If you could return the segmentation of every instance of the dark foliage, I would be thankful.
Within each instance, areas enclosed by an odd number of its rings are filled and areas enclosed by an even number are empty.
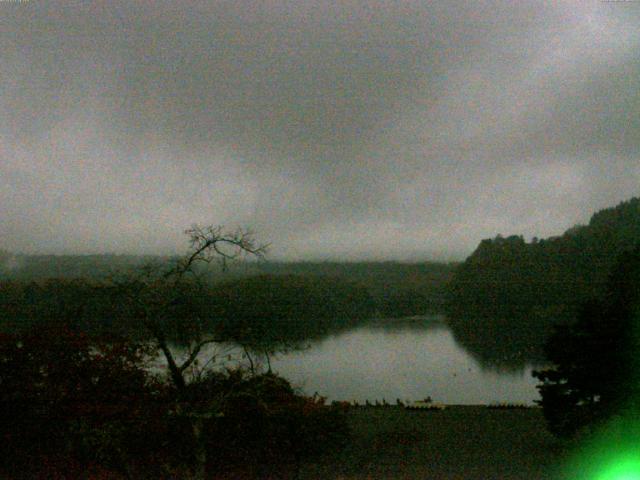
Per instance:
[[[239,280],[219,285],[211,298],[210,309],[213,318],[217,319],[222,327],[222,336],[246,346],[267,349],[309,339],[342,328],[353,325],[359,321],[372,317],[375,313],[375,305],[366,289],[356,283],[341,279],[320,277],[284,276],[270,276],[264,275]]]
[[[161,439],[166,438],[163,418],[167,409],[162,386],[151,379],[144,368],[145,350],[112,337],[101,342],[90,341],[86,335],[61,327],[56,326],[20,334],[1,334],[0,339],[0,434],[3,440],[0,446],[0,461],[5,473],[13,478],[35,478],[39,475],[50,476],[58,469],[67,470],[65,478],[79,478],[82,469],[95,465],[123,475],[128,474],[136,463],[154,464],[154,457],[163,453],[164,449]]]
[[[346,281],[356,282],[367,289],[373,300],[379,314],[388,317],[419,315],[443,312],[446,298],[446,286],[451,279],[458,264],[429,262],[413,263],[389,262],[265,262],[258,265],[261,270],[271,275],[285,275],[289,274],[298,276],[334,278]]]
[[[302,461],[342,448],[350,437],[345,412],[339,407],[325,405],[322,398],[310,398],[297,394],[286,380],[273,374],[250,376],[240,370],[219,374],[213,374],[190,387],[195,398],[208,399],[223,394],[223,399],[216,411],[207,421],[205,429],[207,446],[208,471],[220,478],[236,478],[239,474],[243,478],[293,478]]]
[[[368,291],[375,303],[376,309],[383,316],[394,316],[442,313],[444,308],[446,287],[456,268],[455,264],[429,262],[411,263],[389,262],[288,262],[246,261],[246,262],[225,262],[224,267],[218,262],[194,265],[194,271],[208,283],[217,283],[262,275],[306,277],[310,280],[317,277],[336,279],[342,282],[356,282]],[[118,273],[134,271],[143,266],[151,264],[161,269],[166,269],[175,263],[176,258],[155,256],[108,255],[32,255],[14,254],[0,250],[0,281],[43,282],[49,279],[91,279],[97,282],[102,282]]]
[[[475,251],[458,269],[451,283],[447,311],[450,323],[457,339],[485,363],[501,364],[505,362],[540,360],[544,357],[543,347],[554,323],[574,321],[583,303],[602,294],[605,290],[608,277],[619,255],[633,248],[640,239],[640,198],[634,198],[615,207],[594,214],[588,226],[574,226],[561,236],[527,243],[521,236],[497,237],[492,240],[483,240]],[[512,345],[506,348],[496,348],[500,345]]]
[[[189,373],[206,345],[231,341],[264,354],[279,348],[293,324],[296,332],[324,328],[327,321],[350,321],[372,313],[370,298],[363,288],[337,281],[258,277],[232,286],[203,281],[202,274],[211,263],[252,255],[260,258],[266,250],[246,231],[227,232],[221,227],[194,227],[187,231],[192,249],[186,256],[100,280],[45,280],[26,284],[9,280],[0,284],[0,312],[2,316],[0,343],[0,403],[2,408],[0,465],[11,478],[81,478],[79,471],[97,469],[103,478],[213,478],[229,469],[243,477],[260,478],[296,474],[300,459],[341,444],[346,437],[346,423],[340,411],[294,393],[287,381],[270,374],[256,376],[253,361],[248,376],[241,370],[213,373],[209,357],[195,374]],[[160,382],[153,379],[145,362],[146,355],[162,353],[169,374]],[[179,360],[176,356],[177,343],[188,349],[188,356]]]
[[[145,287],[143,300],[149,304],[163,304],[164,310],[160,321],[167,338],[176,343],[186,343],[194,337],[195,330],[261,350],[270,350],[322,335],[329,331],[349,326],[375,315],[376,305],[366,289],[357,283],[340,278],[262,275],[217,284],[185,282],[177,286],[160,284]],[[0,281],[0,330],[13,332],[52,323],[64,324],[95,337],[116,332],[130,338],[147,339],[149,334],[136,314],[135,306],[120,294],[118,289],[126,288],[135,291],[136,285],[130,282],[123,286],[104,281],[52,279],[38,282]]]
[[[210,374],[188,385],[178,397],[170,386],[155,382],[144,367],[145,350],[113,337],[101,342],[67,328],[51,327],[34,333],[3,334],[0,338],[0,473],[7,478],[84,478],[90,471],[98,478],[175,478],[188,474],[197,446],[192,430],[193,418],[200,418],[206,441],[208,478],[226,478],[227,474],[240,475],[244,478],[288,478],[294,476],[302,460],[342,447],[349,437],[343,409],[323,405],[324,401],[298,395],[286,380],[271,374],[252,376],[240,370]]]
[[[576,323],[558,326],[547,344],[546,353],[554,368],[533,373],[543,383],[538,386],[542,397],[541,402],[550,430],[560,436],[571,436],[585,426],[595,425],[628,408],[640,413],[640,392],[638,355],[640,348],[640,246],[633,251],[622,255],[617,267],[611,275],[606,294],[599,299],[586,302],[582,307]]]

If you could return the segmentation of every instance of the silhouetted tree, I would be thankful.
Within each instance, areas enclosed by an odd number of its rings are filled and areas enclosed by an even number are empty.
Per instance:
[[[206,465],[206,448],[203,428],[205,421],[219,410],[226,392],[218,391],[207,399],[205,412],[192,407],[201,399],[194,399],[186,377],[189,369],[197,363],[205,346],[225,340],[207,318],[206,306],[202,301],[206,293],[205,285],[199,280],[197,264],[220,261],[224,266],[226,262],[246,255],[263,256],[268,246],[257,244],[252,233],[244,230],[229,232],[220,227],[204,227],[194,226],[185,232],[190,239],[190,251],[170,266],[147,266],[134,275],[129,275],[117,282],[117,291],[125,318],[136,321],[150,335],[165,358],[171,381],[175,389],[175,412],[186,419],[190,425],[194,441],[195,479],[204,478]],[[186,347],[187,353],[185,358],[179,360],[172,340],[179,340],[182,347]],[[209,359],[203,362],[206,366],[211,363]]]
[[[196,267],[200,263],[209,263],[213,261],[220,261],[224,263],[244,255],[262,256],[266,250],[266,246],[257,244],[251,232],[240,230],[233,232],[226,232],[220,227],[201,227],[195,226],[185,232],[189,236],[191,249],[185,256],[178,259],[171,265],[149,265],[132,274],[116,281],[118,295],[125,302],[120,306],[126,318],[136,320],[147,333],[153,338],[166,360],[171,380],[178,391],[183,391],[186,386],[185,374],[188,368],[193,365],[205,346],[222,340],[216,332],[211,330],[201,296],[205,294],[205,285],[200,281]],[[179,340],[188,349],[188,355],[184,360],[178,361],[170,340]]]
[[[618,265],[611,276],[607,290],[600,299],[589,301],[583,305],[576,324],[557,326],[546,347],[547,358],[555,365],[550,369],[534,372],[534,376],[543,382],[538,387],[542,397],[541,402],[550,430],[560,436],[571,436],[583,427],[596,424],[628,409],[638,412],[640,404],[640,382],[638,358],[640,351],[640,334],[639,330],[640,314],[640,247],[621,256]]]
[[[229,261],[243,255],[262,256],[266,247],[256,244],[251,233],[245,231],[227,232],[218,227],[195,227],[187,232],[192,244],[188,254],[169,263],[166,259],[109,281],[53,280],[27,283],[0,282],[0,385],[0,466],[17,473],[31,459],[44,464],[54,454],[56,463],[12,478],[31,478],[41,473],[47,478],[80,478],[85,469],[95,467],[107,478],[205,478],[206,470],[249,478],[270,478],[274,475],[294,475],[302,459],[344,443],[348,430],[342,410],[296,393],[288,382],[270,372],[261,375],[257,369],[216,369],[215,355],[205,346],[214,343],[234,341],[246,349],[262,351],[271,348],[273,341],[281,341],[272,324],[275,319],[283,331],[295,316],[320,314],[321,319],[350,316],[370,311],[370,298],[363,288],[343,282],[292,277],[260,277],[233,285],[207,282],[211,269],[197,267],[201,263]],[[144,359],[157,357],[160,351],[164,357],[168,376],[153,377]],[[221,295],[231,294],[222,313],[213,300]],[[238,316],[243,322],[222,322]],[[103,335],[119,331],[123,336]]]

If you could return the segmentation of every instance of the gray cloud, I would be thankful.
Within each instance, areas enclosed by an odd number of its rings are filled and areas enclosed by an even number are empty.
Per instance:
[[[469,253],[481,238],[501,233],[548,236],[588,219],[591,212],[639,193],[640,102],[639,7],[631,3],[575,2],[515,5],[511,2],[273,2],[167,2],[46,2],[0,3],[0,203],[0,247],[18,251],[67,252],[131,252],[174,251],[184,245],[181,230],[195,222],[250,226],[273,245],[274,257],[458,258]]]

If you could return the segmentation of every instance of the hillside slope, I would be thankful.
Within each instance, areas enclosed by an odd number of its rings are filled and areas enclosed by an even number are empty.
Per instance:
[[[491,240],[484,240],[459,268],[451,281],[447,309],[450,323],[458,340],[485,362],[497,364],[522,360],[542,359],[542,345],[553,324],[562,321],[571,321],[575,316],[577,307],[589,298],[600,296],[605,290],[605,285],[612,268],[620,254],[631,249],[640,242],[640,198],[635,198],[594,214],[588,225],[572,227],[561,236],[527,243],[521,236],[497,237]]]

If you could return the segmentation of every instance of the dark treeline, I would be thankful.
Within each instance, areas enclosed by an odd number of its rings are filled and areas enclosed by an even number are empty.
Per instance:
[[[505,364],[544,359],[543,346],[553,324],[574,322],[580,306],[589,299],[600,297],[606,290],[607,280],[618,257],[624,252],[633,249],[640,241],[640,199],[634,198],[615,207],[600,211],[593,215],[588,225],[572,227],[561,236],[527,242],[520,236],[498,237],[491,240],[483,240],[475,251],[459,268],[450,286],[447,314],[457,340],[486,363]]]
[[[218,285],[211,299],[211,313],[214,318],[222,320],[224,327],[230,337],[238,343],[273,344],[302,341],[344,328],[375,315],[376,306],[367,289],[357,283],[339,277],[280,275],[261,275],[254,277],[244,278]]]
[[[171,258],[148,255],[120,255],[110,254],[88,255],[36,255],[16,254],[6,251],[0,250],[0,279],[9,280],[38,280],[56,278],[74,279],[78,278],[91,279],[104,279],[120,271],[139,267],[151,263],[166,263]]]
[[[171,323],[181,324],[185,318],[193,314],[194,309],[210,331],[216,333],[222,341],[232,341],[249,346],[255,345],[261,348],[309,339],[348,326],[375,315],[375,304],[365,287],[341,278],[282,275],[261,275],[231,280],[223,283],[186,286],[181,297],[189,299],[187,308],[180,305],[173,307],[171,317],[166,318],[168,333],[172,332]],[[1,328],[5,331],[19,331],[35,327],[40,323],[48,323],[53,319],[57,322],[94,336],[117,333],[137,338],[143,333],[136,319],[131,316],[131,311],[117,308],[118,283],[77,279],[52,279],[36,281],[0,281],[0,310],[2,314]],[[180,342],[179,334],[175,333],[173,341]],[[163,296],[162,287],[158,287],[158,295]]]
[[[198,274],[212,284],[224,283],[245,278],[258,276],[298,278],[306,277],[308,282],[315,281],[326,285],[332,281],[356,283],[367,290],[375,305],[375,314],[380,316],[395,317],[443,312],[446,299],[446,286],[452,277],[457,264],[428,262],[416,263],[384,262],[292,262],[244,261],[225,264],[217,263],[198,267]],[[160,266],[174,261],[173,257],[121,255],[23,255],[0,251],[0,280],[39,281],[51,279],[86,279],[103,281],[124,272],[134,270],[149,264]],[[278,285],[285,287],[286,282],[277,281]],[[236,284],[242,287],[245,283]]]
[[[415,263],[389,262],[265,262],[258,265],[263,272],[274,275],[289,274],[316,277],[320,276],[346,279],[358,283],[366,288],[375,302],[378,313],[382,316],[407,316],[443,312],[446,300],[446,286],[453,276],[457,264],[429,262]]]

